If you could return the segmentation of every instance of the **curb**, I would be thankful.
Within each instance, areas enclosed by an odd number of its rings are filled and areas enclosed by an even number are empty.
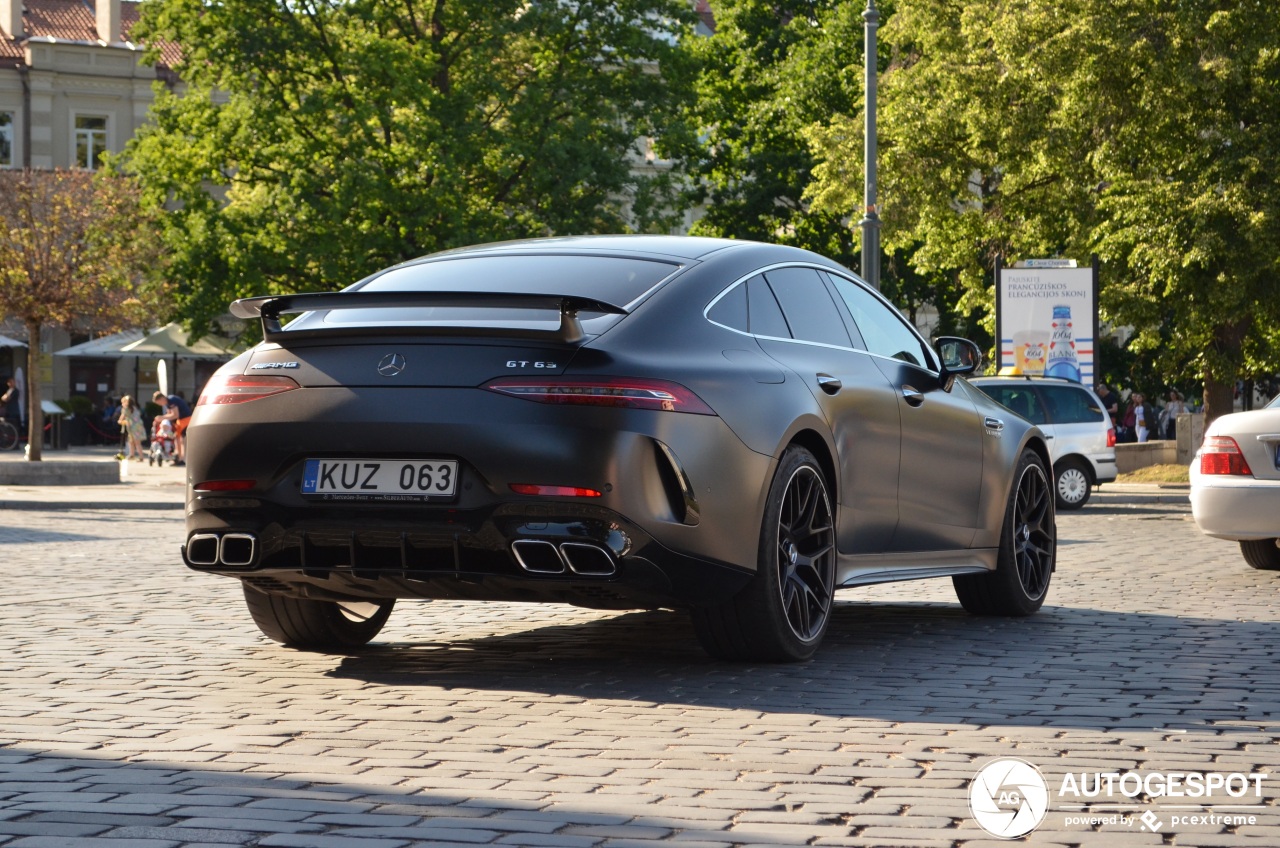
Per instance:
[[[121,483],[121,473],[118,464],[84,460],[53,462],[7,462],[0,465],[0,485],[38,486],[85,485],[113,485]]]
[[[10,501],[0,500],[0,510],[24,511],[51,511],[98,510],[105,511],[128,510],[157,510],[182,509],[185,504],[178,502],[105,502],[71,501],[66,502],[50,501]]]

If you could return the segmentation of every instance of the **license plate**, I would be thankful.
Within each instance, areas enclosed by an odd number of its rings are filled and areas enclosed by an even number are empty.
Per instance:
[[[329,500],[439,500],[452,499],[456,491],[458,463],[453,460],[400,460],[345,458],[341,459],[309,459],[305,462],[301,494],[321,496]]]

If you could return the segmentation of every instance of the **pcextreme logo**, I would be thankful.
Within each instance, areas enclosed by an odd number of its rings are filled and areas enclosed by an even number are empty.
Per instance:
[[[1257,824],[1256,812],[1263,808],[1263,783],[1272,775],[1261,773],[1172,772],[1119,771],[1064,774],[1057,792],[1057,806],[1065,813],[1063,825],[1120,826],[1155,833],[1168,825],[1244,826]],[[1008,840],[1024,836],[1040,826],[1049,811],[1051,797],[1046,780],[1035,766],[1017,758],[1002,758],[987,763],[975,774],[969,789],[969,807],[976,822],[991,835]]]

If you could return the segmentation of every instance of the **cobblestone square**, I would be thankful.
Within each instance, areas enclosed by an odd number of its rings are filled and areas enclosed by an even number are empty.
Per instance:
[[[177,557],[183,518],[179,509],[7,509],[0,513],[0,555],[7,578],[0,627],[0,846],[166,847],[216,845],[387,848],[460,845],[589,846],[976,846],[999,844],[970,815],[968,793],[975,771],[995,758],[1017,757],[1039,768],[1050,790],[1050,810],[1027,844],[1057,846],[1274,846],[1280,844],[1280,649],[1280,575],[1248,569],[1234,545],[1200,536],[1184,504],[1099,503],[1060,517],[1059,566],[1046,608],[1026,620],[980,619],[963,614],[946,580],[841,592],[833,626],[816,660],[795,666],[725,665],[701,654],[685,616],[670,612],[609,613],[554,606],[402,601],[374,647],[345,656],[302,653],[275,646],[257,634],[234,581],[189,572]],[[1063,805],[1057,791],[1066,775],[1127,771],[1261,773],[1262,798],[1225,799],[1246,809],[1215,809],[1140,795],[1108,808]],[[1229,813],[1255,816],[1243,826],[1198,822]],[[1079,823],[1090,816],[1133,816],[1131,823]],[[1159,824],[1148,828],[1137,817],[1150,810]]]

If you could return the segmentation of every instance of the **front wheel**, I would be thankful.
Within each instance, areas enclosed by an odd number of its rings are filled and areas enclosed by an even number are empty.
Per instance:
[[[1014,474],[1001,532],[996,569],[985,574],[956,576],[952,578],[957,597],[968,612],[979,615],[1026,616],[1036,612],[1045,600],[1055,565],[1056,551],[1056,525],[1054,502],[1043,460],[1034,451],[1026,450],[1021,457]]]
[[[374,602],[353,601],[329,602],[266,594],[242,583],[247,607],[256,625],[269,638],[290,647],[320,651],[349,649],[365,645],[378,634],[388,619],[394,605],[394,600]]]
[[[784,453],[774,477],[764,511],[755,576],[743,590],[723,604],[694,610],[693,617],[699,640],[708,653],[724,660],[787,662],[809,659],[819,646],[829,622],[834,590],[836,556],[833,514],[825,477],[815,458],[809,451],[794,445]]]
[[[1243,540],[1239,543],[1245,560],[1253,568],[1263,570],[1280,570],[1280,539],[1265,539],[1261,540]]]

